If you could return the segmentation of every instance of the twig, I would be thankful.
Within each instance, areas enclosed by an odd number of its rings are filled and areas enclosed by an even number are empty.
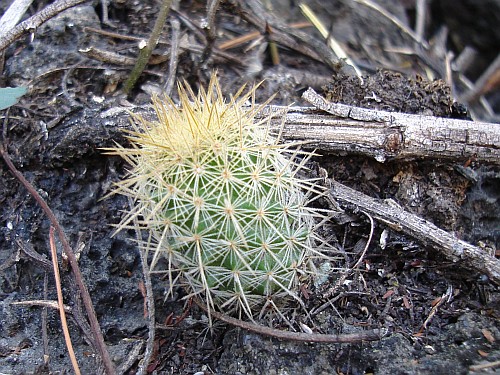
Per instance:
[[[57,302],[58,301],[54,301],[45,299],[46,300],[30,300],[24,301],[12,302],[11,305],[18,306],[40,306],[46,308],[50,308],[55,310],[59,310],[59,306]],[[65,305],[64,308],[65,312],[72,313],[72,308],[68,306]]]
[[[372,240],[374,231],[374,221],[371,215],[370,215],[364,211],[361,212],[366,215],[368,218],[370,222],[370,233],[368,239],[364,248],[362,252],[354,266],[353,265],[352,270],[356,270],[362,262]]]
[[[147,369],[154,351],[155,329],[156,324],[155,319],[155,308],[153,288],[152,287],[150,269],[148,263],[148,253],[139,246],[139,250],[146,292],[145,295],[147,309],[148,331],[148,337],[144,357],[137,373],[139,375],[147,373]],[[133,222],[136,233],[136,239],[140,242],[142,236],[137,217],[133,217]],[[128,202],[131,211],[133,208],[134,204],[131,198],[129,196]]]
[[[338,71],[343,69],[346,74],[351,75],[355,75],[354,70],[342,61],[338,59],[332,51],[328,48],[324,42],[319,40],[312,35],[292,28],[288,26],[277,17],[265,10],[261,2],[254,0],[231,0],[239,9],[243,18],[257,27],[262,34],[266,33],[266,29],[271,30],[267,35],[270,41],[289,48],[305,55],[322,62],[333,70]]]
[[[106,371],[107,375],[114,375],[115,371],[108,352],[106,348],[102,334],[89,293],[85,284],[74,253],[64,232],[53,212],[44,200],[29,181],[24,177],[22,173],[17,170],[10,158],[4,145],[0,145],[0,153],[9,168],[13,174],[23,185],[27,189],[29,193],[37,202],[49,219],[52,225],[56,230],[62,245],[65,253],[68,257],[78,288],[80,292],[91,327],[95,345],[98,351]]]
[[[170,96],[174,85],[177,73],[178,60],[179,52],[180,28],[180,23],[175,17],[171,21],[171,31],[172,29],[171,42],[170,55],[168,76],[164,86],[165,95]]]
[[[270,54],[273,65],[279,65],[280,63],[280,57],[277,45],[274,41],[270,41],[268,46],[269,54]],[[270,12],[274,11],[273,10],[272,2],[269,0],[264,0],[264,5],[266,9]],[[272,30],[268,25],[266,28],[266,33],[268,32],[272,32]]]
[[[474,365],[469,367],[469,370],[472,372],[479,372],[484,370],[493,369],[496,367],[500,367],[500,360],[496,360],[498,361],[495,361],[478,365]]]
[[[139,42],[145,39],[137,36],[128,35],[110,31],[106,30],[99,29],[88,26],[85,26],[83,29],[84,32],[90,32],[116,39],[131,41],[135,42]],[[168,43],[164,40],[159,39],[158,43],[166,44]]]
[[[220,4],[220,0],[209,0],[207,3],[207,16],[206,21],[202,27],[205,33],[206,44],[200,60],[200,66],[203,70],[209,58],[212,53],[214,43],[216,39],[216,33],[215,16]]]
[[[303,98],[316,107],[335,116],[328,118],[323,116],[317,117],[312,114],[305,119],[291,109],[287,115],[284,130],[284,137],[293,140],[311,141],[311,147],[327,150],[365,153],[382,162],[388,159],[405,159],[428,157],[439,159],[451,158],[456,159],[466,159],[475,154],[480,160],[496,163],[500,163],[500,128],[488,123],[382,111],[359,108],[337,103],[331,103],[310,88],[303,94]]]
[[[51,272],[53,271],[51,262],[45,257],[40,254],[34,250],[33,246],[29,243],[23,243],[22,241],[18,240],[16,242],[19,247],[25,255],[26,256],[31,259],[37,262],[37,267],[42,267],[47,272]]]
[[[210,308],[210,314],[215,318],[237,327],[253,332],[267,336],[290,341],[325,343],[356,343],[364,341],[376,341],[382,339],[388,332],[388,330],[384,328],[350,334],[321,334],[284,331],[240,320],[217,312]],[[206,305],[196,298],[194,298],[195,303],[206,312],[208,312]]]
[[[362,74],[358,67],[354,63],[347,54],[341,46],[330,34],[327,29],[321,21],[317,17],[309,6],[303,3],[302,2],[299,6],[301,10],[304,15],[316,28],[325,39],[326,39],[329,46],[334,52],[338,58],[344,60],[348,65],[352,66],[360,80],[361,84],[363,84]]]
[[[48,308],[43,306],[41,314],[42,334],[43,351],[44,357],[43,359],[45,364],[48,364],[50,356],[49,353],[49,346],[47,328]],[[43,297],[46,301],[48,298],[48,274],[45,270],[44,275],[44,284]]]
[[[138,59],[126,82],[125,82],[123,91],[127,96],[139,78],[147,64],[152,53],[157,44],[164,25],[173,0],[163,0],[159,13],[146,46],[140,50]]]
[[[95,47],[90,47],[78,50],[80,53],[91,59],[112,64],[123,66],[132,66],[136,63],[135,59],[131,57],[125,56],[121,54],[107,50],[100,49]]]
[[[375,219],[387,224],[396,230],[403,232],[419,240],[422,244],[431,246],[453,262],[464,267],[472,269],[481,274],[486,274],[493,283],[500,285],[500,261],[484,251],[477,247],[458,239],[454,236],[431,223],[394,205],[390,205],[382,201],[377,200],[337,182],[332,180],[329,195],[334,199],[338,201],[340,205],[352,204],[365,211],[375,218]]]
[[[55,281],[58,301],[58,305],[63,333],[68,352],[74,371],[76,375],[80,375],[81,374],[76,358],[71,340],[70,334],[68,328],[64,306],[60,276],[59,274],[58,261],[56,248],[54,234],[54,227],[51,225],[49,234],[51,254]]]
[[[89,0],[59,0],[49,5],[34,15],[0,36],[0,52],[7,48],[13,42],[25,34],[35,32],[37,28],[50,19],[67,9],[83,3]]]
[[[424,39],[424,35],[425,27],[427,12],[427,0],[417,0],[416,3],[416,23],[415,32],[418,42],[416,43],[420,43],[425,40]]]
[[[219,44],[218,47],[219,50],[224,50],[231,49],[253,40],[261,36],[261,32],[255,31],[254,32],[250,32],[242,35],[225,41]],[[312,23],[306,22],[298,22],[289,24],[290,27],[299,29],[302,28],[310,27]]]
[[[426,49],[429,47],[427,43],[419,38],[419,36],[404,24],[396,17],[382,7],[370,0],[353,0],[356,2],[372,9],[379,13],[393,23],[416,42],[422,45]]]
[[[471,89],[460,97],[460,101],[465,102],[463,103],[471,104],[478,100],[480,96],[487,93],[500,85],[500,53],[496,58],[489,66],[486,70],[479,78]]]
[[[246,66],[246,62],[231,54],[217,48],[213,50],[214,59],[218,61],[236,63],[242,66]],[[139,42],[144,39],[142,38],[116,33],[97,29],[89,27],[85,27],[83,30],[114,38]],[[195,53],[203,53],[203,47],[198,44],[194,44],[190,40],[189,43],[180,43],[179,49],[191,51]],[[179,12],[175,12],[182,21],[186,23],[188,21],[183,14]],[[165,40],[160,39],[158,42],[160,44],[164,44],[168,45],[170,43]],[[110,51],[110,56],[119,55]],[[98,55],[103,53],[98,49]],[[90,49],[95,49],[95,47],[91,47]],[[115,57],[119,60],[122,58]]]
[[[0,20],[0,36],[2,36],[8,31],[12,29],[19,21],[23,16],[33,1],[34,0],[14,0],[12,3],[2,16]]]
[[[324,152],[332,152],[338,154],[359,154],[372,157],[381,162],[392,160],[446,160],[452,162],[468,161],[473,155],[475,160],[498,165],[500,161],[500,127],[490,123],[424,116],[365,109],[336,103],[329,103],[310,88],[302,96],[316,107],[298,107],[266,106],[257,116],[257,120],[262,119],[271,113],[282,114],[274,117],[270,122],[273,131],[282,131],[282,142],[301,142],[308,148]],[[62,147],[73,147],[73,143],[81,142],[82,136],[91,147],[103,147],[111,135],[123,140],[119,129],[130,129],[130,115],[125,108],[115,107],[102,112],[97,117],[95,110],[85,109],[78,113],[79,132],[73,133],[65,139],[64,143],[54,144],[46,156],[49,163],[60,155]],[[152,121],[156,121],[155,115],[151,108],[142,106],[128,109]],[[66,119],[62,124],[63,129],[76,128],[69,126],[68,122],[74,120]],[[106,133],[96,133],[100,128],[106,129]]]
[[[447,289],[446,293],[442,295],[439,299],[432,307],[430,312],[428,316],[422,325],[419,331],[419,333],[423,333],[427,328],[428,324],[430,323],[437,312],[440,306],[444,303],[449,303],[452,295],[453,289],[451,285],[447,287]]]
[[[118,374],[125,374],[130,373],[129,371],[130,369],[138,359],[144,343],[142,340],[138,340],[134,345],[132,349],[127,353],[127,357],[124,362],[120,365],[117,371]]]

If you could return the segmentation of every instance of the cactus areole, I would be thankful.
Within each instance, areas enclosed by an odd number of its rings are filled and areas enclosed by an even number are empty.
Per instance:
[[[218,81],[214,76],[206,90],[201,89],[197,96],[185,85],[179,87],[180,106],[176,106],[170,98],[152,98],[158,120],[151,122],[135,115],[136,130],[128,133],[132,148],[119,147],[108,150],[125,158],[131,167],[127,178],[117,184],[115,192],[131,197],[135,206],[124,218],[118,229],[133,227],[133,222],[149,234],[149,240],[141,243],[142,249],[153,254],[152,268],[156,267],[160,258],[165,257],[171,284],[178,275],[187,283],[189,293],[203,295],[209,308],[228,311],[235,307],[240,309],[251,318],[257,306],[262,306],[267,301],[287,296],[296,297],[298,277],[307,271],[307,261],[315,251],[313,247],[315,238],[313,218],[317,213],[306,206],[308,197],[316,188],[314,182],[297,176],[311,154],[296,150],[296,145],[278,144],[279,138],[269,130],[270,117],[256,121],[255,116],[264,107],[247,103],[254,100],[255,88],[244,94],[242,89],[228,101],[224,100]]]

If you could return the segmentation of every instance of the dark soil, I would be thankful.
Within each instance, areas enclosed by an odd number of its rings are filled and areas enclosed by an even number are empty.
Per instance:
[[[455,102],[448,84],[434,78],[445,78],[437,55],[422,57],[393,52],[396,47],[411,49],[415,43],[393,23],[372,10],[350,1],[332,1],[327,8],[312,0],[310,4],[365,74],[363,84],[339,64],[338,69],[277,43],[281,63],[273,65],[268,46],[269,29],[253,47],[246,43],[221,53],[217,46],[229,39],[257,30],[248,12],[235,1],[222,2],[217,15],[216,50],[202,61],[208,31],[201,27],[206,18],[206,2],[185,1],[171,12],[151,64],[127,99],[120,90],[132,67],[89,58],[82,51],[92,47],[135,59],[138,41],[99,34],[90,28],[147,39],[159,9],[158,1],[112,1],[108,7],[111,25],[104,23],[100,1],[68,10],[39,28],[34,39],[21,39],[7,48],[2,79],[4,86],[27,86],[29,91],[18,104],[2,112],[3,138],[13,162],[51,207],[79,257],[79,265],[92,298],[111,358],[121,373],[136,374],[148,336],[141,262],[133,231],[123,231],[113,236],[114,228],[129,205],[123,196],[104,198],[127,167],[119,158],[104,156],[99,148],[125,141],[120,130],[125,124],[113,122],[115,108],[149,103],[150,94],[163,89],[168,73],[173,19],[180,22],[177,80],[185,80],[195,88],[205,84],[215,68],[228,95],[237,91],[242,83],[265,80],[257,95],[260,103],[276,92],[275,104],[308,104],[301,102],[300,93],[310,85],[330,100],[369,108],[465,119],[484,112]],[[308,344],[283,341],[240,330],[217,321],[210,330],[205,312],[183,300],[184,290],[179,286],[174,297],[164,298],[168,284],[160,275],[153,275],[158,327],[149,374],[450,374],[495,373],[500,359],[500,293],[488,278],[442,258],[437,249],[431,249],[381,223],[376,223],[374,236],[361,266],[333,294],[334,275],[317,289],[308,284],[306,305],[311,321],[298,306],[290,306],[289,319],[297,331],[303,321],[316,333],[356,333],[367,329],[386,328],[389,333],[379,341],[350,344]],[[38,300],[57,300],[49,252],[49,219],[4,164],[0,161],[0,374],[59,374],[72,372],[57,310],[27,303]],[[360,155],[324,155],[313,160],[338,181],[376,198],[393,200],[410,211],[494,255],[500,245],[500,167],[471,161],[468,165],[437,160],[418,160],[381,163]],[[82,374],[102,373],[73,278],[66,261],[60,263],[65,303],[70,307],[69,328]],[[352,211],[347,221],[327,223],[323,231],[350,253],[354,262],[365,245],[371,227],[363,214]],[[445,1],[431,1],[427,39],[445,22],[454,23]],[[274,1],[272,15],[286,24],[304,20],[295,2]],[[413,1],[378,1],[411,28],[414,24]],[[474,46],[474,41],[452,33],[447,48],[460,52],[457,39]],[[480,52],[485,42],[498,51],[499,40],[481,39]],[[309,26],[305,31],[321,43],[323,38]],[[28,10],[30,16],[47,4],[43,1]],[[495,56],[480,54],[485,66]],[[260,323],[289,329],[278,321]],[[475,30],[473,17],[466,21],[471,33]],[[487,97],[495,108],[495,92]],[[381,246],[382,233],[388,236]]]

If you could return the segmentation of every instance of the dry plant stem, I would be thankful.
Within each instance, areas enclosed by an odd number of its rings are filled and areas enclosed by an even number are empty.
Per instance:
[[[225,50],[235,48],[240,46],[247,42],[252,41],[258,38],[262,34],[255,30],[254,32],[250,32],[242,35],[238,37],[235,37],[219,44],[218,47],[219,50]],[[298,22],[289,24],[290,27],[299,29],[302,28],[306,28],[312,26],[309,22]]]
[[[209,58],[212,53],[214,43],[216,39],[216,33],[215,16],[220,4],[220,0],[209,0],[207,4],[207,15],[206,24],[203,28],[205,32],[206,36],[206,45],[201,57],[200,64],[201,68],[205,66]]]
[[[51,209],[31,184],[16,168],[9,157],[4,145],[0,145],[0,152],[5,162],[13,174],[24,186],[37,202],[49,219],[56,231],[63,247],[64,251],[67,256],[73,272],[74,277],[81,295],[90,324],[95,345],[98,351],[104,366],[107,375],[114,375],[115,371],[105,344],[90,296],[85,284],[74,253],[63,230]]]
[[[19,21],[23,16],[33,1],[34,0],[14,0],[9,7],[2,16],[0,20],[0,37],[5,33],[13,28]]]
[[[322,62],[335,71],[348,67],[342,60],[337,59],[335,55],[324,42],[317,39],[310,34],[291,28],[265,9],[260,1],[252,0],[232,0],[231,2],[236,4],[243,18],[250,23],[256,26],[262,34],[266,34],[266,28],[272,30],[267,35],[270,41],[289,48],[317,60]],[[344,69],[345,73],[355,76],[354,70],[352,69]]]
[[[32,260],[36,262],[37,267],[41,267],[47,272],[51,272],[53,271],[51,262],[43,256],[34,250],[33,246],[29,243],[23,243],[23,242],[19,240],[15,241],[24,254],[26,256]]]
[[[233,62],[246,67],[246,62],[231,54],[218,49],[214,49],[213,54],[215,62],[219,61],[224,63]],[[84,30],[110,37],[125,40],[129,40],[139,42],[144,39],[136,37],[102,30],[89,27],[85,27]],[[179,49],[192,51],[192,52],[201,54],[203,52],[203,48],[201,45],[189,43],[180,44]],[[91,55],[94,53],[97,55],[96,59],[102,58],[104,62],[108,55],[95,47],[91,47],[83,51],[83,53],[87,53]],[[119,57],[118,53],[109,52],[110,59],[117,61],[117,65],[122,65],[118,62],[122,60],[129,62],[127,56],[126,61],[124,56]],[[168,44],[168,42],[160,39],[158,43],[161,44]],[[179,12],[175,12],[184,21],[186,21]],[[131,65],[134,65],[135,61],[133,58],[133,61]],[[112,60],[111,63],[115,63]]]
[[[483,74],[482,74],[474,85],[472,89],[465,93],[460,99],[463,103],[471,104],[477,101],[484,94],[492,90],[500,84],[500,54],[498,54],[496,58],[489,66]]]
[[[59,272],[56,247],[55,242],[54,232],[54,228],[55,227],[51,226],[49,235],[50,241],[50,245],[56,288],[57,291],[58,305],[63,333],[68,352],[75,374],[79,375],[81,374],[72,345],[71,339],[68,328],[64,306],[63,299],[61,283]]]
[[[46,299],[44,300],[32,300],[24,301],[12,302],[11,305],[18,306],[40,306],[46,308],[50,308],[55,310],[59,310],[59,306],[57,302],[52,300],[48,300]],[[65,312],[69,313],[73,313],[73,309],[70,307],[65,305],[64,308]]]
[[[316,107],[333,115],[332,117],[315,115],[311,113],[306,117],[294,112],[293,106],[287,115],[284,133],[284,138],[295,140],[314,141],[311,146],[322,150],[335,151],[357,152],[370,155],[382,162],[388,159],[406,159],[425,158],[465,160],[474,155],[480,160],[498,164],[500,160],[500,127],[487,123],[381,111],[359,108],[337,103],[330,103],[310,88],[303,94],[303,98]]]
[[[268,49],[269,47],[269,54],[270,54],[273,65],[279,65],[280,63],[280,58],[278,48],[276,43],[274,42],[269,42]],[[264,0],[264,5],[266,9],[270,12],[272,12],[273,8],[272,4],[270,0]],[[267,28],[266,26],[266,32],[271,31],[268,26]]]
[[[378,329],[351,334],[319,334],[313,333],[311,334],[298,332],[284,331],[244,321],[210,310],[210,313],[213,317],[231,325],[259,334],[289,341],[327,343],[356,343],[364,341],[376,341],[381,339],[387,334],[388,330],[386,329]],[[199,300],[196,297],[194,300],[197,305],[206,312],[208,311],[207,307]]]
[[[122,40],[124,40],[136,42],[139,42],[144,39],[136,36],[127,35],[109,31],[105,30],[98,29],[88,26],[87,26],[83,28],[84,33],[85,32],[90,32],[105,36]],[[160,40],[157,42],[161,43],[166,44],[168,43],[164,40]]]
[[[484,364],[470,366],[469,369],[471,371],[478,372],[489,369],[492,369],[496,367],[500,367],[500,360],[496,361],[495,361]]]
[[[370,0],[353,0],[356,2],[372,9],[376,11],[396,25],[398,27],[406,34],[410,36],[414,41],[422,45],[426,49],[429,47],[427,43],[419,38],[419,36],[404,24],[396,17],[382,7]]]
[[[176,79],[177,71],[179,50],[180,28],[180,23],[175,17],[171,22],[171,28],[172,32],[170,53],[169,68],[167,79],[164,86],[165,95],[170,96]]]
[[[398,206],[388,204],[382,201],[377,200],[333,180],[331,182],[330,196],[342,205],[354,205],[379,221],[385,223],[395,230],[408,234],[422,243],[431,247],[438,251],[448,259],[456,264],[473,270],[479,274],[486,274],[494,284],[500,285],[500,261],[479,248],[463,241],[416,215],[410,213]]]
[[[417,44],[418,43],[422,42],[424,39],[424,33],[425,29],[426,19],[428,8],[427,0],[417,0],[416,3],[416,22],[415,33],[418,40]]]
[[[352,270],[356,270],[360,265],[362,263],[368,249],[371,243],[373,237],[374,229],[374,221],[371,215],[363,211],[361,212],[366,215],[368,218],[370,222],[370,231],[368,239],[364,248],[361,254],[356,262],[352,268]]]
[[[0,53],[12,43],[22,36],[28,33],[34,33],[38,27],[42,25],[45,22],[67,9],[86,2],[89,0],[59,0],[49,5],[31,17],[16,26],[4,34],[0,36]]]
[[[419,333],[423,333],[431,322],[438,310],[440,306],[444,304],[445,303],[449,302],[453,292],[453,288],[450,286],[448,286],[446,293],[442,295],[442,296],[437,303],[433,305],[431,310],[428,316],[422,325],[419,331]]]
[[[107,63],[123,66],[133,66],[136,62],[135,58],[128,57],[111,51],[105,50],[100,49],[95,47],[91,47],[84,49],[80,49],[79,52],[91,59]]]
[[[137,340],[137,341],[131,350],[127,353],[127,357],[125,361],[121,364],[117,370],[118,375],[119,374],[127,374],[132,372],[128,372],[136,362],[141,359],[140,353],[141,353],[143,346],[143,341],[141,341]]]
[[[332,36],[328,30],[308,5],[301,3],[299,6],[302,12],[307,19],[312,23],[325,39],[330,47],[338,58],[343,60],[349,65],[353,67],[362,84],[363,83],[362,74],[358,67],[354,63],[347,54],[342,47]]]
[[[144,356],[138,370],[137,374],[140,375],[147,373],[147,369],[154,351],[155,329],[156,325],[155,318],[155,309],[153,288],[152,287],[150,269],[148,263],[148,255],[146,252],[139,248],[141,262],[146,292],[146,296],[148,328],[148,337]],[[137,217],[135,217],[133,221],[137,239],[141,239],[142,236]],[[129,197],[128,202],[131,211],[134,206],[133,200]]]
[[[151,55],[159,40],[161,32],[166,21],[167,16],[173,0],[163,0],[159,13],[146,46],[140,50],[138,59],[129,77],[124,85],[124,92],[127,96],[139,78],[147,64]]]
[[[43,307],[41,312],[42,328],[42,338],[44,358],[44,363],[47,364],[49,360],[49,346],[47,329],[48,307]],[[44,284],[43,297],[46,301],[48,298],[48,273],[44,271]]]

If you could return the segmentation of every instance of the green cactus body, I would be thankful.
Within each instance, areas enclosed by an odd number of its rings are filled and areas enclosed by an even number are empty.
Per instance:
[[[138,129],[129,137],[135,147],[128,149],[119,146],[112,152],[124,157],[132,166],[128,178],[117,185],[117,191],[133,198],[136,206],[124,219],[120,227],[126,227],[138,216],[142,217],[140,228],[149,231],[151,240],[143,247],[154,250],[153,268],[161,255],[168,260],[169,273],[180,272],[193,294],[203,294],[210,308],[239,306],[251,318],[255,306],[274,296],[295,296],[298,277],[313,252],[313,210],[306,207],[306,190],[314,190],[314,182],[298,178],[297,172],[303,168],[304,158],[290,157],[290,146],[278,145],[277,140],[269,135],[268,121],[256,122],[254,116],[262,108],[244,107],[245,101],[252,97],[255,89],[244,95],[239,92],[228,104],[224,102],[217,80],[213,78],[207,90],[196,96],[188,89],[179,86],[181,106],[177,107],[168,99],[152,99],[159,121],[149,122],[137,116]],[[302,152],[306,160],[309,154]]]

